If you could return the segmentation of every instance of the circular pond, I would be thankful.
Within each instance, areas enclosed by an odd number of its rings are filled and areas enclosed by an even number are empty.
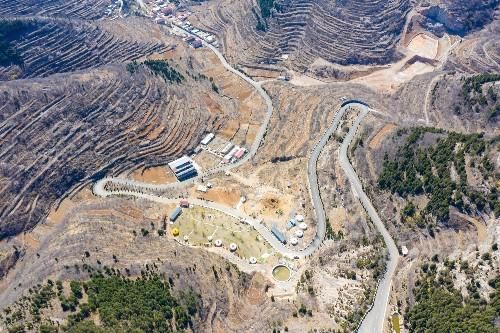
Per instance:
[[[272,272],[274,278],[278,281],[288,281],[290,277],[291,273],[289,268],[287,266],[283,265],[279,265],[275,267],[274,268]]]

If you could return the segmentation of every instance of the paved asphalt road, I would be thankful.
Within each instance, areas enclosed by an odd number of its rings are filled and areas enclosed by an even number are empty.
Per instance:
[[[270,97],[262,87],[260,82],[256,82],[241,72],[233,68],[226,60],[219,50],[210,44],[202,41],[204,45],[212,51],[219,59],[225,69],[238,76],[252,86],[261,96],[264,100],[266,105],[266,112],[264,116],[263,121],[252,145],[249,149],[248,153],[235,163],[216,166],[212,169],[204,170],[203,173],[186,181],[167,184],[153,184],[115,177],[109,177],[99,180],[98,183],[104,183],[110,181],[117,184],[147,188],[151,190],[160,191],[164,191],[169,189],[185,187],[187,184],[191,184],[199,179],[212,176],[218,173],[225,172],[240,166],[252,158],[256,153],[263,140],[273,112],[273,105]],[[185,33],[196,36],[189,32],[177,26],[181,30]]]
[[[308,164],[308,175],[311,198],[315,212],[317,224],[316,227],[316,234],[311,243],[300,251],[280,243],[277,239],[265,225],[254,219],[232,208],[220,205],[216,203],[202,200],[190,199],[192,204],[221,211],[253,226],[260,235],[277,251],[286,257],[291,258],[302,258],[310,255],[316,251],[319,247],[326,234],[326,219],[324,210],[319,191],[316,168],[319,155],[331,136],[338,126],[341,119],[345,112],[351,107],[358,107],[367,108],[363,105],[358,103],[351,103],[341,108],[336,114],[332,122],[312,151]],[[161,203],[178,203],[178,199],[169,198],[157,195],[143,193],[140,191],[109,191],[105,189],[105,184],[108,182],[119,184],[138,189],[142,188],[145,190],[160,190],[165,188],[165,185],[160,185],[138,182],[125,178],[105,178],[95,183],[93,191],[96,195],[105,197],[112,195],[129,195]],[[187,186],[187,182],[177,183],[177,186]],[[254,144],[255,148],[258,149],[258,145]]]
[[[360,181],[348,159],[347,154],[349,145],[353,138],[360,123],[369,110],[364,108],[342,143],[339,155],[340,165],[345,172],[349,180],[351,185],[378,231],[382,234],[385,243],[389,253],[389,259],[386,272],[378,287],[373,307],[367,314],[357,332],[360,333],[381,333],[383,330],[388,302],[392,284],[392,280],[399,258],[399,252],[394,242],[377,213],[370,200],[364,192]]]
[[[300,250],[285,245],[278,241],[267,227],[259,221],[250,217],[235,209],[212,202],[194,199],[189,200],[192,204],[221,211],[253,226],[260,235],[277,251],[286,257],[291,258],[302,258],[313,254],[319,247],[326,234],[326,219],[317,179],[317,161],[322,150],[330,138],[337,128],[343,115],[352,107],[360,108],[368,112],[368,108],[364,105],[359,103],[353,102],[342,107],[336,114],[332,122],[313,149],[308,162],[308,176],[310,193],[316,217],[316,234],[311,243],[304,248]],[[157,195],[143,193],[139,190],[121,191],[108,191],[103,186],[108,182],[124,185],[137,189],[151,190],[164,189],[166,185],[160,185],[138,182],[125,178],[105,178],[94,184],[94,193],[99,196],[120,195],[129,195],[161,203],[178,203],[178,199],[169,198]],[[176,185],[178,186],[185,186],[190,183],[183,182]]]
[[[340,121],[345,112],[352,107],[364,109],[367,108],[364,104],[354,102],[344,105],[336,114],[332,122],[312,151],[308,163],[308,174],[309,188],[311,199],[315,212],[317,224],[316,229],[316,234],[311,245],[311,249],[310,254],[318,248],[325,237],[326,233],[326,217],[320,194],[319,186],[317,178],[317,162],[322,150],[330,138],[337,128]]]
[[[234,209],[211,202],[195,199],[189,200],[193,204],[221,211],[253,226],[256,230],[273,248],[289,258],[308,256],[318,249],[326,233],[326,218],[319,191],[317,176],[317,161],[322,150],[336,129],[344,113],[353,106],[363,111],[351,128],[341,147],[340,154],[340,163],[358,196],[378,230],[382,234],[390,255],[390,259],[387,265],[387,271],[380,283],[372,310],[368,313],[358,331],[360,333],[377,333],[382,332],[392,279],[398,259],[398,253],[397,248],[367,196],[363,191],[362,186],[347,157],[347,150],[360,122],[370,110],[366,105],[354,101],[341,107],[334,117],[332,122],[312,151],[308,163],[308,177],[310,194],[317,220],[316,234],[312,242],[302,250],[295,250],[284,245],[275,238],[267,227],[260,222]],[[107,191],[103,186],[108,182],[152,190],[162,191],[175,187],[183,187],[202,177],[207,177],[239,166],[251,159],[256,153],[265,135],[273,111],[272,100],[259,83],[251,79],[231,66],[217,49],[208,43],[203,42],[205,46],[213,51],[227,70],[237,75],[254,87],[264,99],[267,107],[265,117],[254,142],[245,157],[236,163],[227,165],[222,165],[206,171],[201,175],[187,182],[161,185],[145,183],[123,178],[103,178],[94,185],[94,194],[102,196],[124,194],[162,203],[177,203],[178,199],[174,199],[135,191]],[[183,30],[190,35],[190,32]]]

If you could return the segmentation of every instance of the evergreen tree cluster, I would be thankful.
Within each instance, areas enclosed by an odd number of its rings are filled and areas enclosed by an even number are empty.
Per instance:
[[[170,292],[173,281],[165,279],[153,271],[143,271],[141,277],[136,279],[122,276],[118,271],[110,269],[97,270],[87,266],[83,268],[93,273],[91,279],[85,282],[69,281],[70,291],[69,296],[65,296],[63,285],[61,281],[54,283],[50,280],[45,284],[30,290],[30,297],[23,297],[19,306],[6,309],[4,323],[8,329],[9,333],[19,333],[33,330],[43,332],[96,333],[109,332],[178,332],[193,327],[193,317],[197,315],[201,306],[201,297],[192,290],[181,291],[177,297]],[[44,315],[44,310],[54,307],[54,302],[60,306],[66,312],[70,312],[65,324],[57,326]],[[99,324],[95,323],[94,317],[99,317]]]
[[[0,66],[19,65],[23,65],[23,60],[21,55],[12,43],[16,39],[17,39],[31,28],[33,27],[35,23],[30,21],[12,20],[0,20]]]
[[[162,77],[166,82],[175,83],[179,84],[183,82],[185,78],[181,73],[174,68],[165,60],[147,60],[141,63],[134,61],[128,64],[127,65],[127,70],[132,74],[139,70],[139,68],[144,67],[148,68],[151,72]]]
[[[437,272],[436,266],[433,262],[432,265],[424,264],[422,268],[424,274],[422,278],[418,280],[413,291],[415,295],[415,304],[406,314],[406,320],[411,332],[420,333],[430,332],[439,333],[459,332],[466,333],[488,333],[497,332],[494,322],[500,315],[500,275],[488,282],[494,290],[489,296],[489,301],[480,298],[470,297],[464,297],[460,291],[454,288],[452,279],[449,269]]]
[[[274,0],[259,0],[259,6],[261,10],[261,13],[264,19],[265,19],[271,16],[271,11],[274,6]]]
[[[483,85],[487,83],[495,82],[500,80],[500,74],[496,73],[484,73],[465,78],[463,82],[461,92],[460,91],[461,102],[456,104],[454,110],[456,114],[463,114],[472,111],[476,113],[480,113],[487,109],[487,117],[490,121],[495,119],[500,113],[500,105],[497,94],[491,85],[484,93]]]
[[[403,212],[404,217],[419,217],[417,224],[421,228],[432,222],[434,216],[438,222],[445,223],[449,220],[449,207],[454,205],[460,212],[469,213],[482,212],[492,210],[498,217],[500,213],[500,204],[497,199],[498,194],[495,187],[491,188],[487,193],[480,192],[470,187],[467,182],[465,155],[469,155],[481,172],[484,178],[495,177],[493,165],[486,155],[487,144],[481,134],[462,134],[452,132],[448,133],[438,129],[430,128],[414,128],[410,132],[400,131],[398,135],[407,134],[406,143],[398,149],[396,156],[392,159],[385,155],[383,165],[383,169],[378,181],[379,187],[405,198],[412,196],[425,194],[429,199],[427,206],[419,212],[415,206],[411,203],[406,206]],[[427,147],[421,147],[417,142],[426,133],[434,133],[444,135],[436,143]],[[458,175],[458,180],[452,179],[452,165]]]

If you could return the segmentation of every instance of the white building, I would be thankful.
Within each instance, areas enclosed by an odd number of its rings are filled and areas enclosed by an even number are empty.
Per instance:
[[[215,136],[213,133],[208,133],[210,134],[207,134],[201,142],[202,145],[207,145],[212,141]]]
[[[229,142],[230,143],[226,144],[220,152],[223,154],[227,154],[234,146],[233,144]]]
[[[229,153],[224,156],[223,160],[226,163],[230,162],[233,157],[233,156],[236,152],[240,150],[240,147],[238,146],[234,146],[230,151]]]

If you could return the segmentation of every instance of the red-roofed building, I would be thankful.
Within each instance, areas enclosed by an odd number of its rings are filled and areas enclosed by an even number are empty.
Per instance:
[[[244,148],[242,148],[238,150],[234,155],[234,156],[236,159],[240,159],[246,152],[246,149]]]

